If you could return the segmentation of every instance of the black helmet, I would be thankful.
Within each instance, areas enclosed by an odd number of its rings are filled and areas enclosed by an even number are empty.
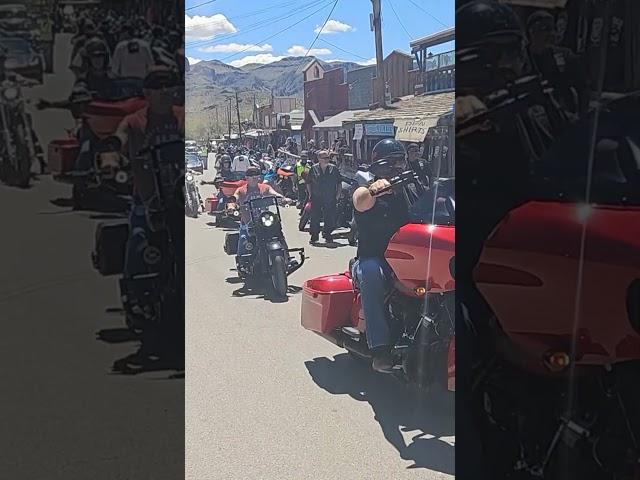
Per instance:
[[[390,138],[379,141],[373,148],[371,155],[371,160],[373,163],[382,159],[395,158],[404,160],[406,157],[406,152],[404,147],[400,141]]]
[[[371,157],[372,161],[370,170],[375,176],[389,179],[403,172],[406,167],[406,152],[404,147],[400,141],[391,138],[387,138],[377,143],[373,148]]]
[[[105,43],[101,39],[94,37],[87,41],[85,48],[86,55],[91,57],[98,56],[108,56],[108,49]]]
[[[524,40],[524,32],[519,19],[513,10],[508,6],[492,0],[476,0],[459,7],[456,13],[456,22],[466,27],[457,32],[456,45],[457,49],[477,46],[496,37],[512,36]]]

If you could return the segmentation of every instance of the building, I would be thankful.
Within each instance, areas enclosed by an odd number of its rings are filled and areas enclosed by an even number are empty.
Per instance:
[[[417,76],[417,72],[414,68],[414,61],[412,56],[399,50],[393,50],[383,61],[383,66],[389,99],[398,98],[413,94]],[[377,72],[376,64],[347,72],[349,109],[358,109],[369,108],[374,102],[374,96]]]
[[[353,132],[351,139],[352,153],[358,162],[367,162],[376,143],[385,138],[395,138],[403,142],[422,144],[424,157],[437,164],[443,176],[453,175],[455,167],[455,160],[453,155],[454,125],[452,112],[455,100],[455,91],[403,97],[385,109],[381,108],[356,113],[349,119],[343,122],[343,129]]]
[[[259,106],[256,105],[256,123],[259,128],[272,129],[282,126],[282,120],[279,120],[279,115],[287,114],[298,107],[299,99],[295,97],[272,97],[270,104]]]
[[[327,118],[321,122],[313,126],[314,135],[313,138],[318,146],[323,140],[327,146],[331,146],[336,139],[343,138],[346,144],[351,145],[354,127],[351,122],[357,114],[366,112],[368,110],[346,110],[338,114]]]
[[[410,46],[412,53],[415,57],[417,65],[415,89],[416,94],[445,91],[451,90],[455,89],[455,51],[445,52],[435,55],[429,51],[429,48],[455,40],[455,27],[447,29],[411,42]]]
[[[347,72],[348,96],[348,106],[349,110],[366,109],[373,103],[373,80],[376,75],[376,66],[374,65],[357,69]]]
[[[337,114],[348,109],[348,86],[345,80],[344,68],[340,67],[325,70],[317,59],[313,59],[303,70],[304,80],[304,105],[305,117],[302,126],[302,130],[305,138],[313,138],[313,132],[312,127],[326,118]]]

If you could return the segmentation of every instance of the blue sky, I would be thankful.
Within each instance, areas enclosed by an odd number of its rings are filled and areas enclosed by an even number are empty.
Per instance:
[[[252,63],[269,63],[284,57],[305,55],[325,20],[329,19],[309,54],[327,61],[335,60],[352,61],[364,64],[375,63],[374,35],[370,30],[369,15],[372,11],[371,0],[338,0],[334,10],[330,13],[336,0],[215,0],[208,2],[204,0],[187,0],[185,21],[186,37],[186,54],[191,61],[217,59],[236,66]],[[454,25],[454,0],[382,0],[383,32],[383,47],[385,56],[395,48],[410,53],[410,41]],[[453,49],[453,43],[434,47],[434,53]]]

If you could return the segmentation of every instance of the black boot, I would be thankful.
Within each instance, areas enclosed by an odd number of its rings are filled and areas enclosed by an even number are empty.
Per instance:
[[[394,365],[393,357],[390,352],[390,346],[381,346],[371,350],[373,353],[372,368],[376,371],[380,373],[393,373],[393,369]]]

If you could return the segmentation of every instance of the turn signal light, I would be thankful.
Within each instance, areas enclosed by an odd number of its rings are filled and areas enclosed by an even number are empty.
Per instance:
[[[417,287],[414,289],[414,293],[418,296],[422,296],[426,295],[426,288],[424,287]]]
[[[546,358],[546,364],[549,369],[555,372],[561,371],[565,369],[570,365],[571,361],[570,356],[565,352],[551,352]]]

